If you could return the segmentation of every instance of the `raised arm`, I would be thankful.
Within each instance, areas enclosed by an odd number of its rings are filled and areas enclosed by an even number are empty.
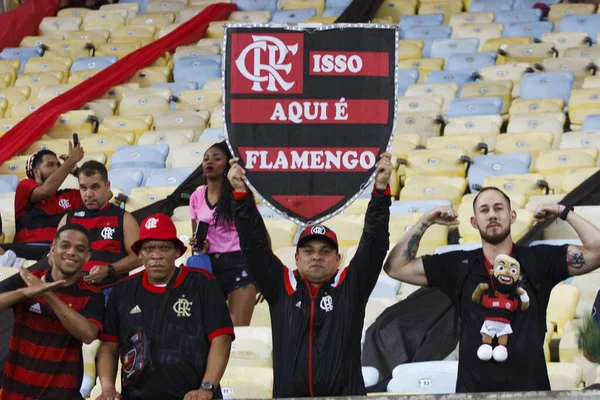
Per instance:
[[[0,312],[12,307],[21,301],[27,298],[35,298],[53,290],[54,288],[62,286],[65,282],[63,281],[50,282],[48,283],[41,281],[24,268],[20,266],[20,274],[16,274],[3,281],[0,285]],[[29,286],[24,286],[26,281]],[[33,278],[29,279],[30,274]]]
[[[420,242],[428,227],[436,223],[441,225],[452,226],[458,225],[457,215],[455,211],[451,208],[447,206],[439,206],[434,209],[424,214],[414,226],[406,233],[402,236],[389,255],[384,265],[385,272],[391,277],[407,283],[422,286],[426,286],[429,284],[425,273],[423,262],[421,258],[416,258]]]
[[[567,251],[567,258],[568,272],[570,276],[586,274],[600,267],[600,230],[592,223],[573,211],[565,211],[565,206],[557,204],[543,204],[535,211],[535,219],[539,222],[545,220],[552,220],[558,217],[566,217],[565,221],[574,229],[584,246],[569,245]]]
[[[355,255],[348,267],[346,278],[351,281],[358,292],[368,297],[372,291],[377,281],[390,244],[389,235],[389,227],[391,196],[387,185],[393,169],[390,153],[383,153],[376,169],[375,186],[366,212],[363,232]]]
[[[41,184],[33,189],[30,196],[30,202],[33,204],[40,202],[54,195],[67,177],[74,169],[79,161],[83,158],[84,152],[79,144],[74,148],[69,141],[69,153],[67,158],[62,165]]]
[[[252,195],[245,183],[245,170],[237,164],[238,159],[234,158],[230,160],[231,168],[227,176],[234,188],[235,208],[235,223],[242,252],[246,256],[251,274],[255,279],[259,290],[269,302],[275,301],[284,286],[284,268],[282,264],[275,256],[272,251],[265,224],[256,206]]]

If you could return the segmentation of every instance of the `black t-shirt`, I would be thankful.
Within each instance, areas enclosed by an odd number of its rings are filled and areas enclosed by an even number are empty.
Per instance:
[[[456,388],[457,392],[527,391],[538,390],[550,390],[543,348],[544,333],[541,327],[545,325],[545,310],[552,289],[555,285],[568,277],[568,268],[566,260],[567,246],[554,246],[542,245],[529,248],[536,265],[524,265],[519,258],[519,250],[524,248],[514,245],[513,255],[522,265],[521,271],[524,287],[530,299],[530,305],[527,311],[515,313],[511,326],[513,331],[508,337],[508,359],[500,364],[494,360],[482,361],[477,357],[477,351],[482,342],[481,329],[486,315],[486,309],[471,299],[472,295],[479,283],[490,283],[482,250],[460,251],[423,257],[424,268],[429,284],[440,289],[453,299],[460,295],[461,313],[461,331],[458,376]],[[531,280],[527,278],[527,270],[534,276],[538,291],[534,291]],[[543,310],[539,310],[536,294],[544,301]],[[497,345],[497,339],[494,339],[493,346]],[[544,322],[539,322],[542,314]],[[462,280],[462,291],[459,290]]]
[[[139,387],[139,392],[123,387],[122,394],[124,400],[132,399],[157,400],[182,399],[190,391],[199,389],[205,372],[211,340],[220,335],[234,335],[233,326],[222,290],[213,275],[201,269],[192,269],[181,266],[172,288],[166,293],[166,288],[154,286],[148,282],[148,278],[145,271],[135,275],[117,284],[111,292],[105,313],[104,327],[101,340],[115,342],[121,347],[127,338],[142,327],[148,331],[164,297],[169,295],[161,325],[153,328],[161,337],[152,343],[153,349],[152,360],[156,369],[149,380]]]

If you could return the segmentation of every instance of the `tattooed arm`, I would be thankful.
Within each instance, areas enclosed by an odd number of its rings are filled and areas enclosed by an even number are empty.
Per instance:
[[[421,286],[428,286],[428,281],[425,272],[423,263],[421,258],[416,258],[421,239],[428,227],[436,223],[449,226],[458,224],[457,215],[450,207],[444,206],[440,206],[423,215],[415,225],[405,234],[400,239],[390,253],[384,265],[385,272],[391,277],[402,281],[408,283]]]
[[[573,211],[570,211],[567,216],[566,221],[576,232],[583,245],[581,246],[569,245],[567,251],[567,258],[568,272],[571,276],[584,274],[592,271],[600,267],[600,229],[592,223]],[[537,221],[557,218],[565,209],[564,205],[552,204],[543,204],[536,209],[535,217]]]

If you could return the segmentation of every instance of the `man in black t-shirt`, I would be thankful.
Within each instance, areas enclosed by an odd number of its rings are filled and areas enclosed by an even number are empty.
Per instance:
[[[514,244],[510,232],[511,225],[516,221],[516,212],[510,208],[510,199],[498,188],[489,187],[481,190],[474,200],[474,215],[471,219],[471,225],[479,230],[482,240],[482,249],[467,251],[458,251],[416,258],[420,240],[429,226],[436,224],[451,226],[458,226],[457,213],[448,206],[440,206],[423,215],[419,221],[398,242],[390,254],[384,266],[385,271],[393,278],[416,285],[438,287],[452,299],[461,317],[461,330],[458,375],[456,387],[457,392],[522,391],[550,390],[543,348],[547,304],[553,287],[570,276],[588,273],[600,266],[600,230],[594,225],[575,213],[571,207],[544,204],[537,209],[535,215],[537,221],[559,218],[563,219],[575,230],[584,246],[567,245],[563,246],[542,245],[531,247],[523,247]],[[513,332],[507,346],[509,357],[503,362],[480,360],[476,354],[481,342],[480,330],[486,316],[486,309],[470,299],[479,283],[491,283],[490,276],[493,260],[500,254],[510,255],[520,262],[522,278],[521,287],[526,291],[530,299],[530,305],[527,311],[516,313],[512,326]]]
[[[156,370],[149,375],[122,388],[122,400],[169,400],[207,400],[221,397],[219,384],[227,364],[234,331],[223,293],[214,276],[202,269],[177,268],[174,261],[187,251],[185,245],[177,238],[176,229],[170,218],[161,214],[155,214],[145,219],[141,225],[139,240],[132,245],[132,249],[139,257],[145,267],[144,271],[128,278],[114,286],[109,298],[105,316],[98,361],[98,373],[102,388],[102,395],[97,399],[104,400],[120,398],[115,388],[117,357],[120,357],[123,365],[122,378],[134,372],[136,363],[132,363],[132,352],[124,350],[133,334],[141,331],[150,338],[150,357]]]

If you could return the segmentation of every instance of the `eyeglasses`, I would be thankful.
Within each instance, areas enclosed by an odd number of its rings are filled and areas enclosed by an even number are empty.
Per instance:
[[[149,254],[153,253],[157,251],[161,253],[167,253],[170,251],[174,250],[175,248],[174,246],[164,245],[161,245],[157,246],[144,246],[140,248],[140,251]]]

